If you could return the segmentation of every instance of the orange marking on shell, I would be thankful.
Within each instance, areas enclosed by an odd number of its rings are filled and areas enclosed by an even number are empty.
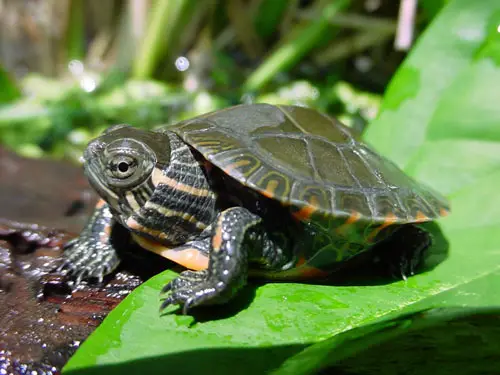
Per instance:
[[[317,207],[319,206],[319,202],[317,197],[314,195],[312,195],[308,201],[311,205]]]
[[[337,233],[341,234],[350,226],[358,221],[361,217],[361,213],[360,213],[356,211],[352,211],[351,214],[343,224],[339,227],[336,230]]]
[[[224,168],[224,172],[228,174],[230,174],[233,170],[238,168],[241,167],[249,165],[251,163],[250,160],[244,159],[242,159],[228,165]]]
[[[330,273],[314,267],[306,266],[306,265],[297,269],[299,277],[301,278],[308,279],[315,279],[327,277]]]
[[[279,185],[279,182],[276,180],[270,180],[267,184],[265,190],[261,193],[265,196],[269,198],[274,198],[274,193],[276,189]]]
[[[317,209],[313,206],[305,206],[303,207],[297,211],[292,213],[293,217],[300,221],[305,221],[309,220],[316,210]]]
[[[444,217],[449,215],[449,211],[443,208],[441,208],[440,211],[440,215]]]
[[[384,221],[381,225],[373,230],[367,237],[367,241],[371,241],[384,229],[394,224],[397,220],[397,216],[392,213],[390,213],[385,216]]]
[[[299,210],[291,214],[295,217],[295,218],[301,221],[305,221],[309,220],[316,210],[319,205],[319,202],[316,196],[312,196],[309,201],[310,205],[307,205],[303,207]]]
[[[266,190],[264,190],[260,193],[263,193],[261,194],[268,198],[272,198],[270,199],[274,198],[274,195],[273,195]]]
[[[431,219],[420,211],[418,211],[415,217],[415,222],[419,223],[420,222],[425,222],[430,220]]]
[[[97,209],[99,209],[103,207],[106,203],[103,199],[99,199],[96,204],[95,207]]]
[[[298,260],[296,264],[297,267],[304,265],[307,261],[306,261],[305,257],[301,256]]]
[[[390,213],[386,215],[383,224],[378,228],[382,229],[387,227],[393,224],[397,221],[397,217],[395,214],[391,213]]]
[[[195,248],[187,248],[180,250],[172,249],[164,245],[136,235],[133,235],[134,240],[142,247],[145,249],[155,253],[176,263],[184,267],[197,271],[207,269],[209,261],[208,257]]]

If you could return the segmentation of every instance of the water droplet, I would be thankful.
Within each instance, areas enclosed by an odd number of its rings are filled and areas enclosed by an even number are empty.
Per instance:
[[[366,73],[373,68],[373,63],[372,59],[366,56],[358,56],[354,61],[354,63],[356,67],[360,72],[365,73]]]
[[[80,82],[80,85],[84,91],[89,92],[90,92],[94,91],[97,86],[96,80],[90,77],[83,77]]]
[[[190,64],[189,60],[185,57],[183,56],[179,56],[175,61],[175,65],[178,70],[181,71],[185,71],[189,68]]]
[[[364,6],[367,12],[373,12],[377,10],[381,5],[381,1],[379,0],[366,0]]]
[[[193,92],[197,91],[200,85],[199,84],[198,78],[192,75],[189,75],[185,80],[183,85],[185,89],[189,92]]]
[[[241,99],[240,99],[242,104],[253,104],[255,101],[255,99],[254,95],[246,93],[242,95]]]
[[[78,348],[79,347],[81,342],[77,340],[73,340],[70,345],[70,346],[74,348]]]
[[[68,64],[68,68],[71,73],[76,76],[81,75],[84,71],[84,66],[82,62],[78,60],[71,60]]]

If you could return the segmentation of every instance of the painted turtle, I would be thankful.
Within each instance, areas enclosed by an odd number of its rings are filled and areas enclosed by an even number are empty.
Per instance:
[[[384,241],[400,240],[402,251],[394,255],[396,263],[405,268],[402,272],[412,274],[421,253],[430,245],[430,235],[416,224],[448,214],[449,206],[444,198],[407,176],[391,162],[377,154],[360,141],[349,129],[334,119],[309,108],[256,104],[238,106],[203,115],[154,132],[136,129],[126,125],[115,125],[89,144],[84,154],[84,168],[91,184],[102,198],[89,222],[79,237],[67,244],[62,271],[75,276],[78,282],[84,278],[101,278],[116,268],[120,260],[110,241],[111,225],[118,224],[129,230],[138,244],[189,269],[165,286],[163,292],[168,293],[161,308],[173,304],[183,305],[185,313],[192,306],[225,302],[235,295],[250,275],[282,280],[324,277],[346,260]]]

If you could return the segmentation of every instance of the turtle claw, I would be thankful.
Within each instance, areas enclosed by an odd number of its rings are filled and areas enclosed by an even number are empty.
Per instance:
[[[160,313],[170,305],[174,303],[174,299],[170,296],[163,301],[159,309]]]
[[[88,269],[84,269],[80,271],[77,274],[75,281],[75,286],[76,286],[80,285],[84,278],[86,278],[87,275],[89,275],[89,271]]]
[[[213,283],[208,277],[208,271],[205,270],[201,271],[184,271],[176,278],[171,281],[163,287],[160,294],[170,293],[160,306],[160,312],[170,305],[182,305],[182,312],[185,316],[191,308],[197,306],[207,303],[208,304],[217,303],[219,295],[223,288],[217,288],[213,287]]]
[[[182,312],[183,315],[187,315],[188,314],[188,310],[192,307],[193,307],[195,302],[195,298],[194,297],[190,297],[185,303],[183,307]]]
[[[168,292],[172,289],[172,282],[169,282],[169,283],[165,285],[162,289],[160,293],[163,294],[167,293]]]
[[[78,237],[71,240],[64,245],[64,261],[56,268],[55,272],[59,273],[64,276],[70,276],[73,280],[74,286],[78,286],[84,279],[96,278],[100,284],[103,280],[105,276],[114,270],[118,264],[119,260],[113,247],[109,244],[105,244],[97,241],[92,238],[86,238]]]
[[[78,242],[79,238],[77,237],[70,240],[63,245],[63,250],[66,250],[74,246]]]
[[[62,274],[64,276],[65,276],[71,272],[70,262],[69,262],[66,260],[65,260],[56,268],[55,272]]]

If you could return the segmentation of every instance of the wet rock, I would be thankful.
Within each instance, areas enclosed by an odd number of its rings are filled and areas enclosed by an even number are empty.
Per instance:
[[[61,261],[62,245],[80,231],[92,209],[96,199],[79,168],[61,162],[23,159],[0,148],[0,338],[0,373],[27,374],[57,374],[69,358],[84,340],[117,304],[145,279],[166,266],[156,259],[154,269],[150,268],[152,254],[142,251],[137,253],[132,249],[132,261],[125,260],[119,272],[106,279],[102,285],[82,284],[75,289],[67,279],[53,272]]]

